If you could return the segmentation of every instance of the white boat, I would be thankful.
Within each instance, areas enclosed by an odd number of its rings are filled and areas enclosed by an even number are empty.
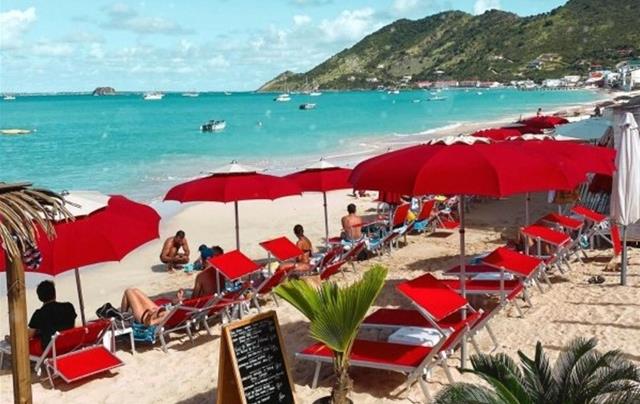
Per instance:
[[[317,108],[315,103],[305,103],[300,105],[299,104],[299,109],[302,110],[309,110]]]
[[[183,95],[181,96],[186,97],[192,97],[192,98],[200,96],[199,95],[199,93],[195,92],[186,92],[181,94]]]
[[[203,124],[200,128],[202,132],[219,132],[225,129],[226,127],[226,121],[222,120],[211,120]]]
[[[232,95],[232,93],[227,91],[226,92],[225,90],[224,95],[228,96]]]
[[[322,92],[316,91],[312,91],[307,95],[312,96],[321,96],[322,94]]]
[[[478,95],[483,95],[483,92],[478,91],[477,94]]]
[[[3,98],[3,100],[8,101],[17,99],[16,98],[16,97],[12,95],[5,95]]]
[[[394,95],[400,94],[400,91],[397,89],[391,89],[387,91],[387,94]]]
[[[157,92],[152,92],[144,94],[143,99],[146,100],[161,100],[164,96],[164,94]]]
[[[436,96],[432,97],[431,97],[427,100],[430,101],[442,101],[446,100],[446,97]]]
[[[275,99],[274,97],[274,101],[281,102],[287,102],[291,101],[291,98],[289,94],[287,93],[281,93],[283,94],[279,94]]]

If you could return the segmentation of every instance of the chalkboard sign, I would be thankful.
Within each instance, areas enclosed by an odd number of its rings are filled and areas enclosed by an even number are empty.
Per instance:
[[[238,321],[223,327],[220,351],[218,379],[217,404],[294,404],[293,386],[287,366],[283,343],[276,314],[273,310],[250,318]]]

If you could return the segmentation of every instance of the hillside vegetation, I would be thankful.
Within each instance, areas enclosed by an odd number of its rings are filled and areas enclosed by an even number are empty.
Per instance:
[[[459,11],[448,11],[417,20],[398,20],[369,35],[353,46],[342,51],[305,73],[284,72],[261,87],[262,91],[279,91],[284,88],[285,76],[288,89],[299,90],[313,86],[327,89],[370,88],[380,84],[397,85],[403,76],[411,75],[413,80],[472,80],[505,81],[521,79],[537,80],[569,74],[585,74],[594,64],[612,68],[620,60],[637,55],[640,51],[640,0],[570,0],[565,5],[546,13],[528,17],[520,17],[511,13],[495,10],[476,16]]]

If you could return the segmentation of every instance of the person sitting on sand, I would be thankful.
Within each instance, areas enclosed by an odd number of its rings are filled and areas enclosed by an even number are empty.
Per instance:
[[[136,321],[147,326],[160,324],[169,312],[165,306],[159,306],[140,290],[136,288],[127,288],[123,295],[120,309],[122,313],[131,312]],[[177,300],[173,303],[181,303],[184,296],[184,292],[181,288],[177,295]]]
[[[51,281],[45,280],[38,285],[36,291],[39,300],[43,303],[41,308],[36,310],[33,314],[28,324],[29,330],[28,329],[29,339],[37,335],[40,339],[42,349],[46,348],[52,337],[57,332],[75,327],[75,320],[77,316],[73,305],[68,302],[57,302],[55,284]]]
[[[222,275],[218,276],[218,271],[206,261],[205,264],[205,269],[196,276],[194,283],[193,291],[191,296],[192,298],[214,294],[221,290],[221,287],[218,287],[218,278],[223,285],[224,281],[224,277]],[[224,254],[223,249],[217,245],[210,248],[212,254],[209,258]]]
[[[194,270],[203,270],[207,268],[210,264],[208,263],[208,259],[214,256],[214,248],[221,248],[216,246],[212,247],[209,247],[204,244],[199,246],[198,250],[200,254],[198,258],[194,263]]]
[[[363,222],[361,217],[356,214],[356,208],[355,204],[349,204],[347,207],[348,214],[341,219],[342,226],[343,230],[342,235],[342,239],[346,241],[356,241],[362,239],[362,226]]]
[[[181,230],[176,232],[175,236],[169,238],[165,240],[160,256],[161,262],[167,264],[167,268],[168,272],[174,272],[174,269],[189,262],[189,258],[190,252],[187,240],[185,236],[185,232]]]

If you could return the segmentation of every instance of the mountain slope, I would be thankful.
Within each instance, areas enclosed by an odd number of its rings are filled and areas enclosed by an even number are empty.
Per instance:
[[[620,60],[640,53],[640,5],[637,0],[571,0],[551,12],[529,17],[520,17],[515,14],[494,10],[475,16],[459,11],[445,12],[417,20],[398,20],[369,35],[353,46],[335,55],[306,73],[298,74],[286,72],[265,84],[260,90],[267,91],[282,90],[286,76],[288,89],[304,89],[312,84],[321,88],[370,88],[380,84],[393,85],[405,75],[412,75],[414,80],[454,79],[492,80],[501,81],[526,78],[537,79],[584,73],[594,64],[611,67]]]

